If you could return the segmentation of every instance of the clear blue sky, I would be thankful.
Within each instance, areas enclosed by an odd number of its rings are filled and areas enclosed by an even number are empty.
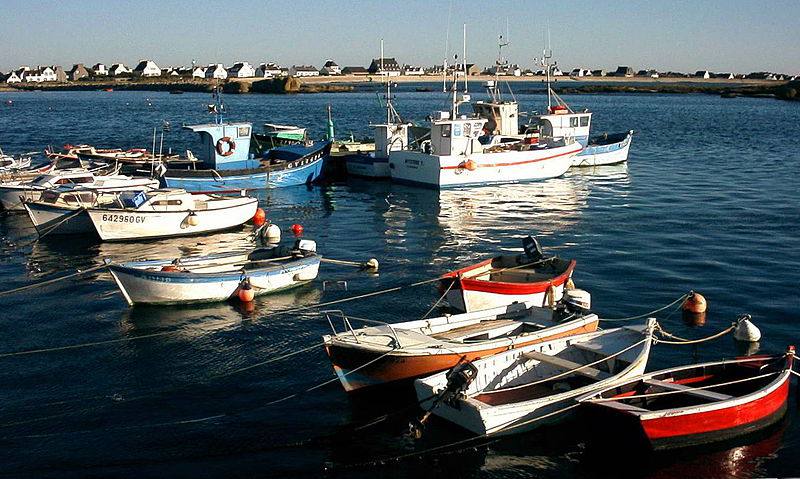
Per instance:
[[[286,66],[311,63],[318,67],[329,57],[343,65],[366,65],[379,54],[379,38],[385,38],[386,54],[403,63],[430,65],[442,62],[449,16],[450,54],[461,50],[461,24],[468,24],[468,61],[487,67],[495,60],[497,34],[503,32],[508,18],[511,44],[507,51],[510,61],[529,67],[541,50],[546,24],[550,26],[552,46],[560,66],[610,68],[620,65],[683,71],[708,70],[743,72],[763,70],[800,74],[800,2],[796,0],[595,1],[451,0],[215,0],[0,0],[0,72],[25,64],[123,63],[132,64],[142,58],[152,58],[161,66],[190,64],[193,58],[199,62],[276,61]]]

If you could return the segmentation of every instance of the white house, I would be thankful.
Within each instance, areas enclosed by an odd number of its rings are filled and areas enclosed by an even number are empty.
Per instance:
[[[588,69],[580,68],[575,68],[570,72],[569,76],[573,77],[577,77],[592,76],[592,71]]]
[[[11,71],[5,79],[5,82],[10,84],[11,83],[19,83],[23,81],[16,71]]]
[[[205,78],[214,79],[225,79],[229,76],[222,64],[209,64],[205,71]]]
[[[96,63],[92,68],[92,71],[95,76],[105,76],[109,75],[109,71],[104,64],[100,63]]]
[[[265,78],[278,77],[282,75],[282,68],[274,62],[270,62],[268,63],[261,63],[256,72],[256,76]]]
[[[425,74],[424,69],[420,66],[404,65],[402,71],[402,75],[411,76],[420,76]]]
[[[138,65],[134,68],[132,72],[134,76],[149,77],[154,77],[161,76],[162,71],[153,61],[149,60],[141,60]]]
[[[322,75],[341,75],[342,73],[340,66],[336,62],[332,60],[328,60],[321,69],[319,73]]]
[[[197,66],[199,67],[194,67],[191,71],[191,77],[194,78],[205,78],[205,73],[206,69],[205,67],[201,67]]]
[[[117,76],[123,74],[131,73],[131,70],[123,64],[122,63],[118,63],[116,64],[112,64],[112,65],[109,70],[109,74],[112,76]]]
[[[293,65],[289,70],[289,75],[297,77],[304,77],[319,76],[319,70],[311,65]]]
[[[40,67],[34,70],[27,71],[25,75],[24,80],[28,82],[52,82],[57,81],[57,77],[55,71],[52,67],[47,66],[45,67]]]
[[[694,75],[694,77],[700,78],[707,79],[711,78],[712,74],[708,71],[697,71]]]
[[[255,68],[248,62],[237,62],[227,70],[227,74],[229,78],[248,78],[256,76]]]

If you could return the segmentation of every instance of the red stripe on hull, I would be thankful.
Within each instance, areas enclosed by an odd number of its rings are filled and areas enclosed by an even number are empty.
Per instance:
[[[516,166],[539,162],[568,155],[574,155],[580,152],[584,148],[579,148],[579,149],[566,152],[541,158],[516,162],[497,163],[487,164],[477,164],[475,165],[480,168],[497,167]],[[465,168],[459,164],[454,166],[446,166],[440,167],[441,170],[460,169]]]
[[[789,386],[788,376],[783,384],[763,398],[744,404],[720,409],[692,414],[686,414],[679,416],[641,420],[641,426],[647,438],[653,442],[666,439],[717,432],[744,427],[752,423],[758,423],[773,415],[785,406],[788,398]]]
[[[498,294],[519,295],[543,293],[551,286],[560,286],[566,283],[571,276],[576,264],[576,260],[571,260],[565,272],[548,280],[528,283],[516,283],[467,279],[462,279],[454,286],[454,290],[462,289],[466,291],[474,291]]]

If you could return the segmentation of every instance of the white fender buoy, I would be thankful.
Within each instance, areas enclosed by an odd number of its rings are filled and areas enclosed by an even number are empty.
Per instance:
[[[750,315],[745,315],[738,320],[734,332],[734,338],[739,341],[748,342],[758,342],[761,338],[761,333],[758,327],[750,320]]]
[[[376,271],[379,269],[379,263],[377,259],[375,258],[371,258],[363,264],[363,268],[366,269]]]
[[[275,224],[271,224],[267,226],[264,235],[268,243],[279,243],[281,239],[281,231],[279,226]]]

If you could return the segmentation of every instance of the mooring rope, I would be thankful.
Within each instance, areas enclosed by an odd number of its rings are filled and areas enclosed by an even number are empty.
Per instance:
[[[674,301],[662,307],[646,313],[634,316],[627,317],[621,318],[600,318],[601,321],[612,322],[618,322],[627,321],[646,318],[665,310],[682,302],[686,300],[691,294],[691,292],[682,295]]]
[[[33,288],[37,288],[69,279],[91,273],[93,272],[107,267],[110,262],[103,262],[105,263],[85,270],[78,270],[74,273],[56,278],[54,278],[36,283],[0,292],[0,296],[3,296],[28,290]]]
[[[732,332],[736,329],[738,323],[733,323],[732,325],[725,329],[708,337],[695,339],[687,339],[676,336],[666,331],[657,323],[656,330],[658,333],[667,337],[675,339],[675,341],[666,340],[658,338],[655,342],[660,343],[674,345],[689,345],[702,343],[713,340]]]

